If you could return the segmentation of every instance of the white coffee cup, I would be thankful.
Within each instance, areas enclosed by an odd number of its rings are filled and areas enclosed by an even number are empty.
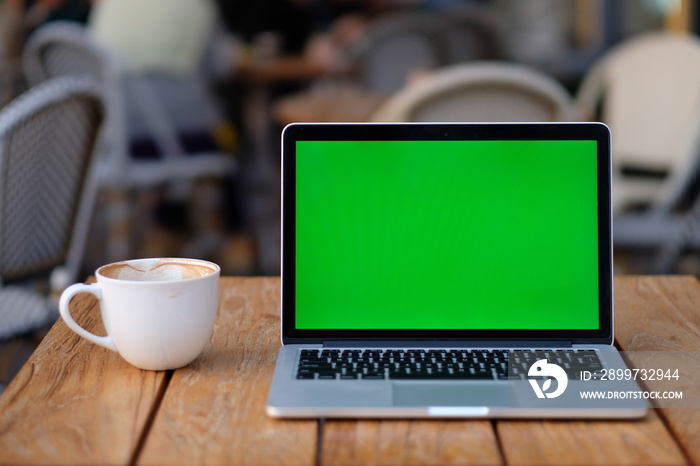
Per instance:
[[[59,305],[61,316],[69,327],[79,335],[97,344],[117,352],[129,363],[142,369],[153,370],[167,370],[182,367],[193,361],[202,351],[212,334],[218,306],[218,288],[220,269],[218,265],[203,260],[174,258],[159,258],[155,259],[140,259],[114,263],[100,267],[96,272],[97,284],[76,284],[69,287],[62,294]],[[82,292],[92,293],[100,300],[102,318],[108,336],[98,336],[85,330],[76,323],[70,314],[69,303],[75,295]]]

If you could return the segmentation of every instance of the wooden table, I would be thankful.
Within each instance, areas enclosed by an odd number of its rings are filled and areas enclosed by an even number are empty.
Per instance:
[[[214,334],[203,354],[191,366],[172,372],[147,372],[131,367],[112,352],[92,344],[72,333],[60,319],[0,399],[0,462],[16,464],[305,464],[441,464],[700,464],[700,409],[652,410],[645,419],[633,421],[607,421],[371,420],[355,421],[277,420],[266,417],[264,406],[279,344],[279,278],[222,278],[219,314]],[[700,351],[700,283],[691,276],[669,277],[622,277],[615,280],[617,346],[625,350]],[[94,299],[86,294],[74,301],[76,320],[90,330],[103,330]]]
[[[272,112],[273,116],[277,122],[284,125],[296,122],[318,122],[322,123],[337,122],[368,122],[387,97],[352,85],[338,85],[325,89],[315,89],[286,97],[278,101],[273,105]]]
[[[322,77],[328,73],[327,69],[321,65],[301,55],[283,55],[260,59],[254,59],[246,60],[237,64],[234,75],[235,79],[250,82],[278,83],[288,81],[308,80]]]

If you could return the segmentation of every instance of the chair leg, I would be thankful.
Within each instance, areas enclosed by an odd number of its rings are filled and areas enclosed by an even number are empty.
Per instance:
[[[130,239],[131,225],[131,208],[128,188],[110,188],[107,194],[107,216],[108,228],[107,257],[108,262],[112,262],[129,259],[131,252],[131,243]]]
[[[188,222],[192,229],[192,236],[183,249],[183,254],[188,257],[207,259],[213,258],[222,246],[224,242],[223,223],[223,190],[219,179],[202,179],[194,182],[188,197],[187,208]]]
[[[695,201],[691,207],[685,214],[682,220],[677,236],[663,245],[653,261],[653,272],[659,274],[669,274],[675,272],[679,261],[682,255],[688,247],[693,245],[696,234],[696,230],[700,224],[700,199]]]

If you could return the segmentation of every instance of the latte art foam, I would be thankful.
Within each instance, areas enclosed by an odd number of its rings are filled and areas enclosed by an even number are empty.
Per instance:
[[[216,271],[212,267],[200,261],[193,260],[171,259],[155,259],[151,261],[130,261],[112,264],[101,268],[98,273],[105,277],[117,280],[150,282],[157,281],[165,281],[182,280],[203,277]]]

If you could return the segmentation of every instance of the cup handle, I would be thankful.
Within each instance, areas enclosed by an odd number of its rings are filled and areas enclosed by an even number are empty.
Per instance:
[[[70,313],[69,306],[71,299],[80,292],[86,292],[95,295],[101,302],[102,298],[102,293],[98,284],[75,284],[65,289],[62,293],[59,304],[59,310],[61,315],[68,327],[79,335],[95,343],[116,352],[118,351],[112,339],[109,335],[105,336],[98,336],[85,330],[75,322]]]

